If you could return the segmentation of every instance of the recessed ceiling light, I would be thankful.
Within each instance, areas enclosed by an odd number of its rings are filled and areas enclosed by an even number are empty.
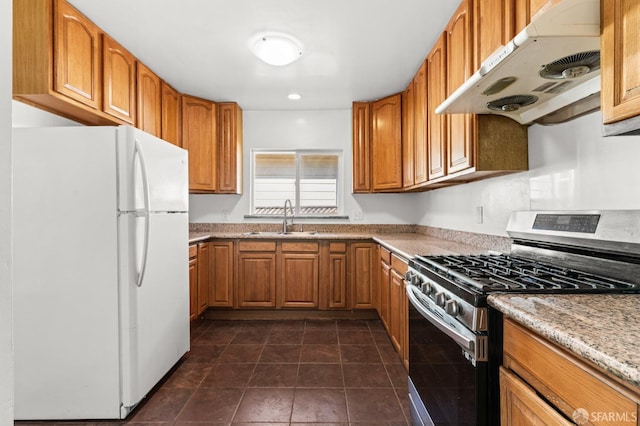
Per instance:
[[[250,40],[249,46],[254,55],[266,63],[275,66],[282,66],[290,64],[299,58],[304,53],[304,48],[301,42],[291,35],[283,33],[270,32],[268,33],[262,33],[257,35]]]
[[[293,100],[299,100],[301,99],[301,95],[296,93],[292,93],[288,95],[288,99]]]

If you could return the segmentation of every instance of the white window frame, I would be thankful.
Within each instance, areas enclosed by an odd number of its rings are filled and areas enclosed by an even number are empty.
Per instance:
[[[344,200],[343,196],[344,186],[344,152],[340,149],[261,149],[256,148],[251,149],[250,166],[250,212],[249,217],[281,217],[281,214],[259,214],[255,213],[255,162],[256,154],[294,154],[296,159],[295,172],[295,200],[291,200],[295,206],[294,213],[296,218],[343,218],[344,212]],[[300,199],[300,163],[299,158],[303,155],[315,155],[336,155],[338,159],[336,190],[336,196],[337,212],[330,214],[301,214],[298,202],[295,202]]]

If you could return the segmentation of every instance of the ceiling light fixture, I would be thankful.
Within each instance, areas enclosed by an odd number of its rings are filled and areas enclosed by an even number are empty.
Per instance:
[[[275,66],[282,66],[290,64],[299,58],[304,53],[304,46],[298,39],[288,34],[282,33],[271,32],[258,34],[249,41],[249,46],[254,55],[266,63]]]
[[[301,99],[301,95],[296,93],[292,93],[288,95],[288,99],[293,100],[299,100]]]

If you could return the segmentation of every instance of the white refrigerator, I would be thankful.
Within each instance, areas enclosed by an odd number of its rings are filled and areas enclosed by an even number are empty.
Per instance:
[[[102,127],[13,128],[14,256],[14,303],[15,419],[124,419],[130,412],[189,349],[188,226],[188,164],[186,151],[130,126]]]

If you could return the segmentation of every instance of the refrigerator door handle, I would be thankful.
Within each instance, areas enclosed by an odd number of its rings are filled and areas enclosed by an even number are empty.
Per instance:
[[[149,215],[151,210],[150,203],[150,192],[147,169],[144,154],[140,143],[136,138],[135,143],[135,154],[138,158],[141,172],[142,180],[144,204],[144,209],[141,213],[140,216],[144,217],[145,222],[144,233],[144,239],[142,255],[142,260],[136,283],[137,287],[141,287],[143,281],[146,268],[148,253],[150,225]]]

